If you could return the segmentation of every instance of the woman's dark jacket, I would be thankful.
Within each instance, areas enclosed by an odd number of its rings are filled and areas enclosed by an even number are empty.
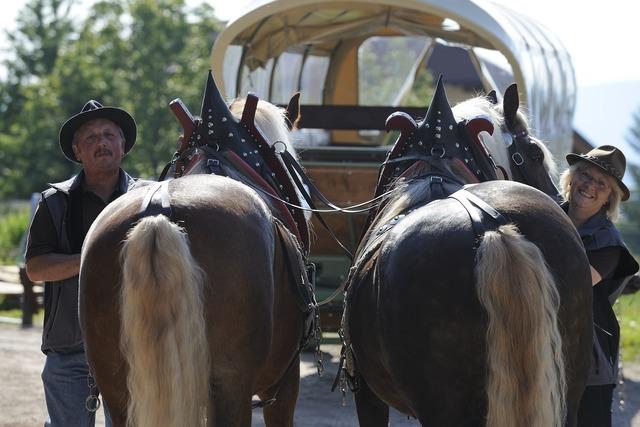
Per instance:
[[[590,255],[605,248],[616,248],[618,251],[607,251],[614,259],[609,260],[613,266],[612,271],[593,287],[594,340],[591,370],[587,385],[605,385],[617,383],[617,371],[620,334],[619,325],[612,307],[614,303],[623,290],[630,276],[638,271],[639,266],[626,247],[619,232],[614,225],[606,216],[605,209],[602,209],[583,224],[578,230],[591,263],[594,264]]]

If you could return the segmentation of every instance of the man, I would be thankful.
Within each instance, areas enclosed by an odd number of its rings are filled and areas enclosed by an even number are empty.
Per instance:
[[[96,413],[87,410],[85,403],[90,395],[89,371],[83,346],[78,316],[78,280],[81,247],[85,236],[92,223],[106,205],[128,190],[148,183],[131,178],[120,167],[122,159],[134,145],[136,138],[136,125],[134,119],[123,109],[103,106],[96,101],[90,99],[79,113],[65,122],[60,131],[59,142],[64,155],[71,161],[82,164],[83,169],[78,175],[64,182],[49,184],[50,188],[44,191],[31,224],[25,258],[27,273],[31,281],[45,281],[45,316],[41,349],[47,355],[42,375],[48,412],[46,426],[94,426]]]

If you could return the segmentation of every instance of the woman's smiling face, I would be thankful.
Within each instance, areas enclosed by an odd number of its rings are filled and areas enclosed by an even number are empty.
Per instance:
[[[604,205],[608,203],[612,190],[609,177],[597,167],[589,164],[587,164],[578,168],[571,181],[570,198],[570,203],[574,209],[580,210],[584,214],[590,217],[599,211]]]

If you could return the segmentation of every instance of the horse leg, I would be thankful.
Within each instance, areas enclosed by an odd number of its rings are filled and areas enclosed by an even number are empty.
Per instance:
[[[126,400],[121,397],[118,399],[109,399],[105,396],[103,396],[103,402],[105,414],[106,416],[106,411],[108,411],[111,422],[111,427],[126,427],[127,423],[127,413]],[[128,393],[127,396],[128,399]]]
[[[224,381],[216,381],[209,386],[213,393],[212,402],[209,406],[207,427],[250,427],[252,414],[251,401],[251,388],[250,384],[239,381],[240,376],[236,375],[234,379],[232,375]]]
[[[294,412],[299,390],[300,374],[300,358],[297,356],[285,374],[273,390],[277,391],[276,399],[274,403],[264,408],[263,412],[266,426],[293,426]],[[271,390],[259,396],[262,399],[272,397]]]
[[[360,376],[359,381],[359,388],[355,394],[355,398],[357,413],[360,426],[384,427],[388,426],[389,418],[389,406],[380,399],[370,388],[364,379]]]

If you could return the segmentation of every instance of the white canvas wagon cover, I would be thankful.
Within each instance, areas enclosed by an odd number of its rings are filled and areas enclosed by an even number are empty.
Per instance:
[[[211,61],[214,76],[225,96],[241,96],[243,78],[257,70],[262,70],[261,78],[269,88],[269,94],[258,94],[268,98],[279,77],[275,72],[277,59],[288,52],[297,52],[304,59],[309,52],[324,54],[329,62],[341,60],[340,56],[334,54],[339,46],[349,40],[364,40],[369,37],[398,35],[411,36],[426,36],[445,43],[463,47],[468,50],[486,89],[504,90],[505,69],[509,78],[518,83],[522,101],[526,106],[535,132],[547,142],[557,157],[571,151],[572,125],[576,94],[574,71],[569,55],[563,45],[551,32],[529,17],[503,6],[483,0],[356,0],[338,1],[316,0],[259,0],[252,3],[240,16],[231,20],[217,38],[213,47]],[[300,90],[305,66],[299,65],[293,89]]]

